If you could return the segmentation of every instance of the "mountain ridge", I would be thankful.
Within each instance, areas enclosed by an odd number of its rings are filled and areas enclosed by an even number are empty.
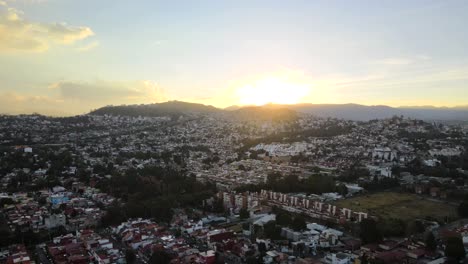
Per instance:
[[[223,109],[208,105],[178,101],[170,101],[166,102],[150,104],[134,105],[106,106],[92,111],[88,114],[97,115],[102,115],[106,114],[115,115],[144,116],[155,116],[185,114],[197,112],[200,113],[230,113],[245,118],[249,116],[256,118],[265,119],[273,109],[277,117],[283,117],[288,118],[294,115],[289,110],[299,113],[311,114],[322,117],[328,117],[360,121],[365,121],[373,119],[378,119],[389,118],[393,116],[404,116],[417,119],[430,120],[457,121],[468,121],[468,107],[463,106],[451,107],[418,106],[394,107],[383,105],[364,105],[352,103],[340,104],[314,104],[310,103],[288,104],[268,104],[261,106],[231,106]]]

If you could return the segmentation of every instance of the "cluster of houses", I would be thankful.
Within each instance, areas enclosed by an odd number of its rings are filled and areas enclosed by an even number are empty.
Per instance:
[[[25,245],[21,244],[15,244],[7,247],[2,250],[0,250],[0,263],[11,264],[34,264],[35,262],[26,248]]]
[[[11,230],[18,228],[23,231],[30,230],[37,232],[62,227],[70,231],[87,228],[95,227],[99,224],[101,219],[105,212],[96,205],[97,199],[88,198],[81,194],[67,191],[62,187],[58,186],[49,191],[45,190],[39,192],[35,195],[25,193],[1,194],[2,199],[9,199],[11,203],[5,204],[1,211],[5,215]],[[103,196],[108,197],[104,193]]]
[[[143,260],[148,261],[154,252],[163,251],[171,255],[173,259],[173,263],[214,263],[215,259],[214,251],[206,247],[203,251],[194,246],[194,242],[188,242],[187,235],[194,237],[206,230],[205,237],[208,243],[216,241],[222,236],[224,236],[224,232],[214,233],[209,233],[206,228],[199,227],[199,228],[187,224],[180,228],[184,231],[185,236],[179,235],[176,238],[174,230],[169,230],[168,226],[161,226],[150,220],[146,219],[135,219],[123,223],[113,228],[112,232],[114,237],[126,247],[130,248],[135,251],[138,256]],[[228,233],[232,236],[232,232]]]
[[[102,264],[119,263],[123,264],[126,263],[124,252],[111,242],[110,238],[105,238],[91,230],[87,229],[77,231],[75,235],[71,233],[61,236],[53,238],[51,242],[46,245],[46,248],[48,256],[54,263],[59,264],[68,264],[66,263],[78,264],[97,263]]]

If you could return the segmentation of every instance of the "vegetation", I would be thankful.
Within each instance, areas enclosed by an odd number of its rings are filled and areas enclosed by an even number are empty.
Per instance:
[[[377,224],[375,220],[371,219],[362,219],[364,220],[360,222],[360,237],[364,245],[365,244],[379,242],[382,240],[382,236],[379,229],[377,228]]]
[[[360,196],[344,200],[340,200],[334,203],[338,206],[352,209],[353,210],[368,212],[369,214],[377,216],[384,219],[400,219],[405,221],[417,219],[423,219],[428,217],[442,221],[445,221],[446,217],[453,218],[457,218],[456,208],[449,204],[427,200],[414,194],[390,192],[381,192],[373,194]]]
[[[371,181],[363,183],[359,185],[364,188],[368,191],[374,192],[377,191],[381,191],[397,187],[399,186],[399,182],[398,179],[394,178],[387,178],[379,179],[376,177]]]
[[[465,201],[462,201],[459,205],[457,209],[458,215],[463,218],[467,218],[468,216],[468,200],[463,200]]]
[[[277,207],[273,207],[273,211],[276,215],[276,224],[282,227],[289,227],[296,231],[300,231],[306,229],[306,225],[305,218],[303,215],[297,214],[293,214],[287,211],[281,209]]]
[[[270,239],[273,240],[280,240],[282,239],[281,234],[281,226],[276,224],[278,223],[275,221],[271,221],[263,225],[263,233],[265,237]]]
[[[239,213],[240,217],[240,219],[248,219],[249,217],[249,212],[246,208],[242,208]]]
[[[115,204],[108,209],[108,213],[103,220],[103,225],[110,225],[118,223],[127,218],[146,217],[155,218],[161,221],[168,221],[172,216],[172,208],[179,207],[200,207],[202,201],[211,197],[215,193],[216,189],[214,185],[210,184],[205,184],[198,181],[191,175],[188,176],[184,173],[175,169],[156,167],[147,167],[137,170],[130,170],[122,175],[116,175],[109,180],[105,180],[99,183],[98,187],[104,191],[114,196],[123,200],[124,205]]]
[[[155,104],[137,105],[106,106],[95,110],[89,114],[96,115],[109,115],[132,116],[147,116],[151,117],[164,116],[173,116],[174,118],[185,113],[196,112],[206,113],[222,111],[213,107],[200,104],[175,101],[170,102],[158,103]]]
[[[432,232],[428,232],[425,237],[425,241],[426,249],[430,251],[435,251],[437,248],[437,242],[433,233]]]
[[[460,260],[464,259],[466,254],[462,239],[459,237],[451,237],[449,238],[448,238],[446,243],[445,254],[447,257],[449,262],[447,263],[459,263]]]
[[[148,262],[148,263],[153,264],[169,264],[172,258],[166,251],[162,250],[158,250],[153,253]]]

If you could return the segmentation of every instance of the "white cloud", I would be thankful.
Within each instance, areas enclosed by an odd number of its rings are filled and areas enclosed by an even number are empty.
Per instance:
[[[139,81],[95,81],[87,82],[65,81],[56,82],[46,87],[36,87],[34,92],[24,92],[22,93],[11,90],[1,89],[5,92],[0,92],[0,114],[3,113],[13,114],[38,112],[42,114],[53,115],[70,115],[87,113],[91,110],[107,105],[138,104],[153,103],[167,101],[167,97],[164,91],[155,82],[147,80]]]
[[[71,26],[65,23],[37,23],[26,20],[23,16],[23,12],[12,7],[8,7],[4,1],[5,5],[0,8],[0,52],[16,52],[20,51],[41,52],[48,50],[50,46],[54,44],[63,45],[69,45],[81,40],[85,39],[94,35],[94,33],[89,27],[81,26]]]
[[[52,84],[48,87],[52,90],[58,91],[60,98],[64,100],[92,102],[96,102],[102,105],[107,104],[133,104],[159,102],[165,100],[166,97],[164,91],[154,82],[146,80],[142,81],[117,82],[107,81],[82,82],[68,81],[63,81]]]
[[[37,112],[42,114],[51,115],[67,115],[71,114],[65,106],[63,101],[58,98],[54,98],[47,95],[37,95],[24,93],[20,93],[13,91],[7,91],[0,94],[0,114],[11,114],[32,113]]]

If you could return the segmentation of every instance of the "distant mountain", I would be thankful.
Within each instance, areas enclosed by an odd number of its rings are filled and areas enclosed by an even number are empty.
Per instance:
[[[400,107],[396,108],[382,105],[368,106],[356,104],[297,104],[282,106],[299,112],[312,114],[323,117],[330,117],[343,119],[364,121],[374,119],[378,119],[389,118],[393,116],[402,116],[418,119],[428,120],[461,121],[468,121],[468,108],[461,107],[447,108],[449,107],[441,108],[423,106],[425,107]]]
[[[179,115],[191,113],[207,113],[222,112],[222,110],[214,107],[201,104],[192,103],[177,101],[167,101],[169,102],[151,104],[131,105],[107,106],[94,110],[89,113],[92,115],[110,115],[133,116],[156,116]]]
[[[207,105],[177,101],[170,101],[162,103],[139,105],[106,106],[93,111],[89,114],[96,115],[148,116],[156,116],[181,115],[191,113],[224,113],[228,116],[238,119],[247,120],[287,120],[296,118],[298,113],[303,113],[312,114],[322,117],[329,117],[350,120],[365,121],[373,119],[380,119],[389,118],[395,116],[402,116],[431,121],[433,120],[444,121],[468,121],[468,106],[452,107],[442,107],[424,106],[418,107],[414,106],[400,107],[396,108],[382,105],[369,106],[356,104],[307,104],[281,105],[271,104],[260,106],[234,106],[222,109]]]

